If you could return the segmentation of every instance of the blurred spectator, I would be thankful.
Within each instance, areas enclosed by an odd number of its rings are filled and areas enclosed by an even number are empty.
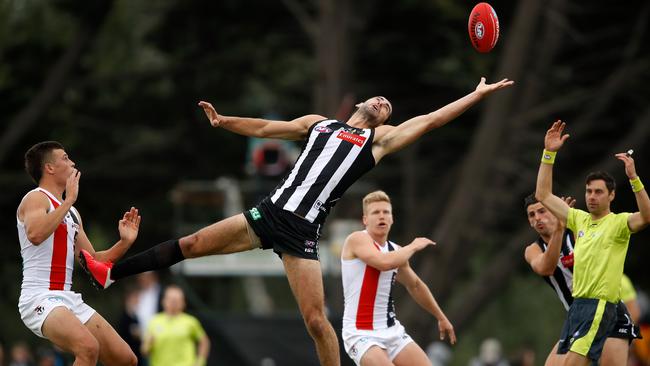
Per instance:
[[[446,343],[436,340],[429,344],[425,351],[428,357],[431,362],[432,366],[444,366],[448,365],[451,360],[451,351],[449,347]]]
[[[510,362],[511,366],[535,366],[535,352],[530,346],[526,345],[517,352],[514,357],[512,357]]]
[[[64,357],[61,351],[56,348],[46,347],[39,347],[36,353],[37,355],[37,366],[65,366],[66,364]]]
[[[27,344],[23,342],[17,342],[12,346],[11,351],[11,358],[9,366],[32,366],[34,365],[33,361],[33,357],[29,348]]]
[[[118,334],[122,337],[132,350],[138,359],[138,365],[142,366],[146,366],[147,362],[140,352],[142,340],[143,329],[138,320],[136,313],[140,295],[140,290],[136,287],[130,287],[126,289],[124,296],[124,309],[119,321],[117,328]]]
[[[509,363],[503,359],[502,355],[502,351],[500,342],[496,339],[492,338],[487,338],[481,343],[479,355],[470,361],[469,366],[509,366]]]
[[[146,330],[142,346],[142,355],[149,355],[149,362],[151,366],[204,366],[209,352],[210,342],[204,330],[196,318],[184,312],[185,306],[185,299],[182,288],[172,285],[166,288],[163,298],[163,312],[153,317]]]
[[[136,278],[139,288],[139,293],[136,308],[136,316],[141,329],[147,329],[148,324],[154,315],[161,311],[160,305],[161,289],[157,272],[149,271],[138,274]]]

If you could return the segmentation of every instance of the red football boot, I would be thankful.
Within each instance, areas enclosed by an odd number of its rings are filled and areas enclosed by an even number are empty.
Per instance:
[[[84,249],[81,249],[79,257],[81,266],[90,277],[93,285],[99,289],[105,289],[115,282],[115,281],[110,278],[111,270],[114,263],[108,262],[102,262],[98,261]]]

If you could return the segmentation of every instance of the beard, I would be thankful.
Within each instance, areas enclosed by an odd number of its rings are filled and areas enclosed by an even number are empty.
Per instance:
[[[368,123],[373,128],[378,126],[382,124],[383,121],[378,117],[377,112],[364,105],[358,111]]]

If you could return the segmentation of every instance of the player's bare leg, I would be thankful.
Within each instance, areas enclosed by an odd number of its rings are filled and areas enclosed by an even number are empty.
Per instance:
[[[430,366],[431,363],[427,356],[421,348],[415,343],[411,342],[404,347],[397,355],[392,362],[397,366]]]
[[[590,365],[591,361],[590,359],[586,357],[572,351],[568,351],[566,355],[564,361],[562,365],[565,366],[586,366]]]
[[[390,361],[387,351],[378,346],[371,346],[362,357],[360,361],[360,366],[394,366],[394,364]]]
[[[253,249],[251,238],[248,233],[246,220],[243,214],[238,214],[213,224],[178,240],[172,240],[161,243],[145,251],[131,257],[122,260],[115,264],[97,261],[85,250],[80,250],[80,263],[82,267],[90,276],[94,284],[100,288],[107,288],[116,280],[139,273],[166,268],[187,258],[195,258],[210,255],[235,253]]]
[[[42,332],[44,336],[57,346],[65,351],[72,353],[75,357],[74,366],[93,366],[97,364],[99,353],[99,343],[93,335],[79,320],[70,310],[62,306],[59,306],[51,311],[42,326]]]
[[[193,258],[211,255],[236,253],[253,249],[250,238],[247,231],[247,225],[246,220],[243,214],[239,214],[220,221],[201,229],[195,233],[179,239],[180,247],[185,258]]]
[[[629,348],[629,343],[627,339],[609,337],[606,341],[604,345],[603,350],[600,361],[600,366],[608,366],[625,365],[627,364]]]
[[[557,351],[558,343],[556,343],[553,348],[548,355],[546,360],[544,364],[544,366],[562,366],[564,361],[565,355],[563,354],[557,354]]]
[[[315,342],[320,364],[324,366],[340,366],[339,346],[337,336],[324,311],[324,293],[320,263],[316,260],[305,259],[283,254],[282,258],[289,283],[297,302],[308,332]]]
[[[138,361],[136,356],[128,345],[118,334],[114,329],[99,313],[95,313],[85,325],[93,335],[99,344],[99,360],[103,365],[110,366],[136,366]]]

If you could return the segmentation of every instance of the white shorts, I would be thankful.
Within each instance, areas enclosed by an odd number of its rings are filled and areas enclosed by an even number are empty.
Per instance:
[[[398,322],[393,326],[385,329],[375,330],[342,330],[342,336],[345,350],[354,362],[359,365],[364,354],[373,346],[377,346],[387,351],[390,361],[392,361],[404,347],[413,341],[411,337],[406,333],[404,327]]]
[[[34,293],[21,293],[18,305],[19,312],[24,323],[31,331],[41,338],[45,338],[42,332],[42,327],[45,320],[53,309],[60,306],[66,307],[84,324],[90,319],[95,312],[95,310],[83,302],[81,294],[76,293],[72,291],[57,291],[42,291]]]

